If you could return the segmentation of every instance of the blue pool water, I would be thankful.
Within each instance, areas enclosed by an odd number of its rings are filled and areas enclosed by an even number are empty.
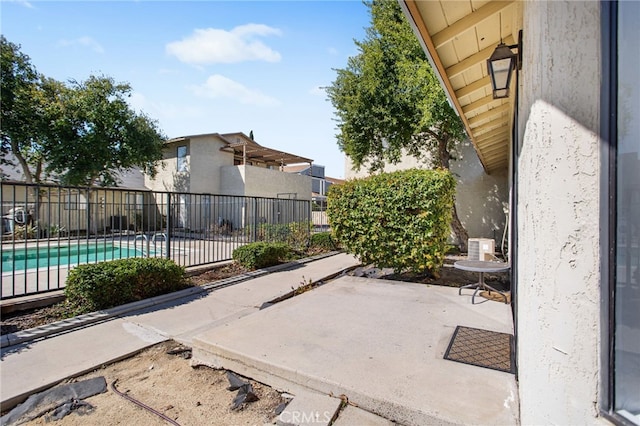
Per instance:
[[[24,248],[13,250],[2,250],[2,272],[23,271],[29,269],[81,264],[132,257],[142,257],[144,253],[139,249],[130,248],[108,243],[100,243],[96,244],[82,244],[33,248]]]

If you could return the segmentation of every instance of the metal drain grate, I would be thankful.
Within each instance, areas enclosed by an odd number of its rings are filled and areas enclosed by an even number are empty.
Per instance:
[[[513,336],[509,334],[461,326],[457,326],[446,352],[445,351],[444,359],[496,370],[511,373],[515,373],[512,351],[512,342]]]

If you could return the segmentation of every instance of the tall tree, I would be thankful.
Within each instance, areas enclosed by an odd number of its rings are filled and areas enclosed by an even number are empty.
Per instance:
[[[11,151],[22,169],[27,183],[35,183],[40,181],[43,162],[42,147],[39,143],[42,130],[42,109],[38,108],[41,97],[37,96],[39,76],[29,57],[20,51],[20,46],[8,41],[4,36],[0,36],[1,62],[1,100],[0,107],[2,120],[0,129],[2,152],[2,164],[10,163],[5,156]]]
[[[45,144],[48,169],[60,176],[63,182],[72,185],[94,185],[111,186],[117,184],[117,172],[133,167],[139,167],[151,176],[155,175],[157,162],[161,160],[164,137],[159,129],[157,122],[142,114],[138,114],[130,108],[126,101],[131,92],[131,87],[124,83],[115,83],[112,78],[101,76],[90,76],[85,82],[71,82],[71,86],[62,102],[64,110],[52,124],[58,139]]]
[[[91,76],[84,82],[71,82],[67,84],[40,75],[30,61],[29,57],[20,51],[20,46],[8,41],[3,35],[0,40],[2,59],[1,124],[2,162],[6,162],[6,153],[11,152],[20,164],[27,183],[38,183],[48,174],[54,174],[64,183],[74,185],[96,185],[109,186],[117,184],[117,172],[133,167],[139,167],[151,176],[155,175],[156,166],[161,159],[164,136],[159,129],[157,122],[131,109],[125,100],[131,95],[131,87],[124,83],[115,83],[113,79],[105,76]]]
[[[339,148],[349,156],[356,170],[366,165],[371,173],[383,169],[386,163],[397,163],[405,152],[418,158],[429,159],[433,167],[449,169],[451,160],[455,158],[456,145],[465,137],[464,128],[459,118],[450,105],[417,39],[413,33],[397,1],[391,0],[374,0],[365,3],[369,8],[371,16],[371,26],[367,28],[364,40],[355,42],[359,52],[356,56],[349,57],[346,69],[338,69],[336,80],[327,89],[328,96],[334,107],[337,118],[339,133],[337,137]],[[466,251],[468,233],[460,221],[454,204],[452,227],[462,250]]]

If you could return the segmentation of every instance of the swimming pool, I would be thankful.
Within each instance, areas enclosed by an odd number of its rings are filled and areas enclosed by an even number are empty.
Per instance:
[[[28,247],[2,251],[2,272],[19,272],[31,269],[61,266],[67,266],[132,257],[144,257],[142,250],[110,243],[90,243],[44,247]]]

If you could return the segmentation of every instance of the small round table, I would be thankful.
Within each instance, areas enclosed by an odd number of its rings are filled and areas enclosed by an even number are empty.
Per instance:
[[[510,269],[510,264],[502,262],[484,261],[462,260],[454,263],[454,267],[461,270],[475,272],[479,272],[479,282],[463,286],[459,288],[459,296],[461,293],[462,289],[470,288],[475,290],[472,297],[472,304],[475,304],[474,300],[477,293],[481,290],[492,291],[502,295],[505,299],[506,304],[508,299],[507,299],[506,295],[485,283],[484,278],[484,273],[499,272],[503,272]]]

